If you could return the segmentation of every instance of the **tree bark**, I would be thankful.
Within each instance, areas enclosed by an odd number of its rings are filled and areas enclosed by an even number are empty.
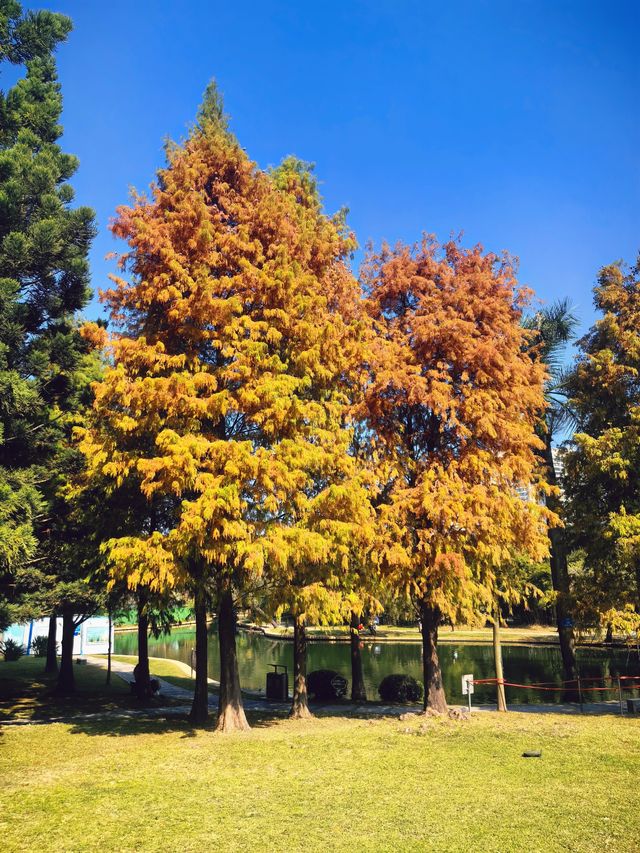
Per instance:
[[[611,622],[608,622],[606,628],[606,634],[604,642],[607,644],[611,644],[613,641],[613,627]]]
[[[441,617],[440,611],[423,600],[421,604],[421,628],[423,648],[424,700],[424,711],[431,710],[441,713],[446,713],[448,709],[442,678],[437,649],[438,629]]]
[[[139,590],[137,600],[138,630],[138,662],[134,671],[136,687],[136,694],[141,701],[150,698],[151,694],[149,662],[148,647],[148,616],[146,610],[148,595],[146,590]]]
[[[51,612],[49,619],[46,660],[45,669],[45,673],[58,673],[57,648],[57,618],[55,612]]]
[[[507,708],[504,684],[503,664],[501,640],[500,635],[500,605],[496,603],[493,622],[493,643],[496,679],[496,692],[497,710],[500,712],[506,712]]]
[[[550,564],[553,588],[556,594],[556,618],[565,680],[575,680],[577,676],[575,641],[571,610],[570,585],[565,534],[564,528],[555,527],[548,530],[550,545]],[[549,485],[557,486],[557,479],[553,458],[550,435],[546,436],[544,455]],[[547,508],[561,515],[561,502],[557,496],[551,495],[546,499]]]
[[[236,620],[233,605],[232,591],[225,587],[221,592],[219,600],[218,617],[218,628],[220,651],[220,687],[218,713],[216,731],[223,732],[244,731],[250,729],[244,710],[239,676],[236,643]]]
[[[303,618],[297,615],[294,618],[294,685],[292,705],[289,715],[290,718],[301,719],[309,718],[313,716],[309,708],[306,679],[307,671],[307,637]]]
[[[58,678],[57,691],[64,695],[69,695],[75,693],[75,681],[73,667],[73,653],[74,633],[75,627],[73,615],[73,609],[68,606],[64,606],[62,614],[63,618],[62,644],[60,668]]]
[[[352,611],[350,626],[351,664],[352,681],[351,694],[351,700],[354,702],[367,702],[366,688],[364,682],[362,658],[360,644],[360,637],[357,628],[360,623],[361,615]]]
[[[208,649],[207,622],[207,599],[205,590],[201,586],[197,587],[194,598],[194,604],[196,627],[196,650],[194,695],[189,718],[192,723],[199,726],[208,723]]]

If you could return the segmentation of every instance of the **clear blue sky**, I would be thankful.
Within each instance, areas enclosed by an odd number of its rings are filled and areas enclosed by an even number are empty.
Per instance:
[[[567,294],[579,310],[583,328],[592,322],[591,289],[598,267],[617,258],[633,261],[640,247],[640,6],[639,0],[491,0],[312,2],[180,0],[59,0],[39,5],[70,14],[76,28],[58,54],[64,98],[65,148],[79,156],[82,165],[74,181],[78,200],[96,208],[100,231],[92,255],[94,289],[105,286],[111,265],[103,256],[118,247],[105,227],[116,206],[127,200],[129,186],[145,190],[163,159],[162,139],[179,138],[192,120],[209,77],[218,79],[235,133],[252,158],[265,167],[292,153],[315,162],[328,211],[347,205],[359,243],[417,239],[424,229],[442,237],[464,230],[464,240],[498,251],[505,249],[520,257],[520,276],[544,301]]]

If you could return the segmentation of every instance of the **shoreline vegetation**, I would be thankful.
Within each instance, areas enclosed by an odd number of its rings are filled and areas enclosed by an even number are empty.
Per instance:
[[[527,645],[558,646],[559,642],[557,630],[551,626],[532,625],[520,627],[502,627],[501,632],[501,641],[503,645]],[[442,628],[437,639],[439,644],[492,645],[493,636],[491,627],[475,628],[464,626],[458,628]],[[369,643],[422,643],[418,626],[382,626],[373,635],[366,629],[360,632],[360,640]],[[348,626],[310,626],[306,629],[308,641],[314,643],[350,643],[350,632]],[[294,637],[293,626],[275,626],[240,621],[237,626],[238,631],[258,634],[267,639],[293,642]],[[606,642],[603,637],[592,635],[584,635],[576,637],[576,646],[581,647],[606,648],[628,648],[630,644],[623,639],[615,637],[612,642]],[[172,630],[195,629],[195,620],[184,620],[172,626]],[[138,627],[134,624],[115,626],[115,634],[136,632]]]

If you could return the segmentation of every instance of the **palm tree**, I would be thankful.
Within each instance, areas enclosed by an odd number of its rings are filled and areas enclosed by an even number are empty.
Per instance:
[[[537,356],[547,365],[548,373],[545,394],[548,406],[540,426],[540,437],[545,444],[541,453],[548,483],[553,486],[558,486],[558,476],[553,451],[553,443],[573,421],[564,390],[565,370],[563,359],[568,342],[573,338],[578,321],[567,299],[556,301],[523,321],[525,327],[539,332],[534,343]],[[568,568],[566,535],[564,527],[549,528],[550,550],[550,563],[553,588],[556,594],[556,615],[565,679],[574,681],[577,676],[574,632],[571,611],[570,580]],[[562,500],[556,493],[546,497],[547,507],[562,517]]]

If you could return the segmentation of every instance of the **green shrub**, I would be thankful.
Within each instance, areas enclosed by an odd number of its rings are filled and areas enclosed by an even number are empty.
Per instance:
[[[423,698],[424,692],[424,687],[422,683],[411,676],[403,674],[392,674],[385,677],[379,685],[378,691],[382,701],[387,702],[407,703],[418,702]]]
[[[31,646],[31,651],[34,656],[41,657],[45,657],[47,653],[48,637],[45,635],[40,635],[32,639]]]
[[[314,696],[317,701],[330,701],[342,698],[346,694],[348,683],[345,678],[335,671],[331,670],[318,670],[310,672],[307,678],[307,688],[310,695]]]
[[[24,647],[10,638],[0,644],[0,650],[4,657],[4,661],[17,661],[24,653]]]

